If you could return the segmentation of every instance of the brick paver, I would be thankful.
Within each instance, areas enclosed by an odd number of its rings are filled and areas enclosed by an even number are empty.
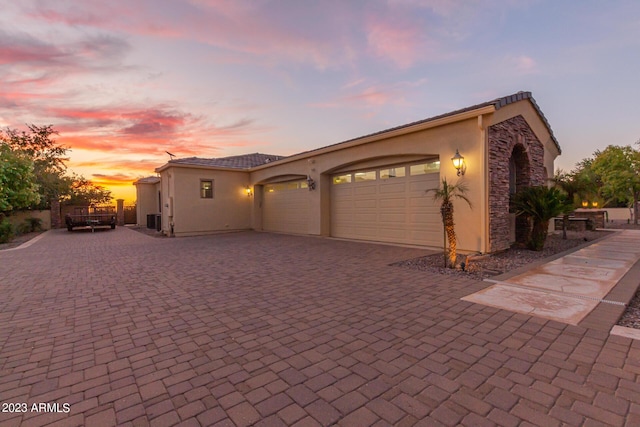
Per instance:
[[[633,425],[640,417],[640,344],[632,339],[609,335],[607,325],[577,327],[461,301],[460,297],[487,287],[486,283],[389,266],[393,262],[424,255],[419,249],[252,232],[160,240],[121,227],[113,231],[86,233],[54,230],[28,248],[0,252],[0,373],[0,426],[107,425],[195,426],[224,425],[370,426],[375,425]]]

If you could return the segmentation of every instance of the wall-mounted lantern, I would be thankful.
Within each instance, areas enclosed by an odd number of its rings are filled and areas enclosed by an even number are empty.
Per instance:
[[[465,174],[466,170],[466,165],[464,161],[464,157],[460,154],[458,149],[456,149],[456,151],[455,155],[451,159],[455,168],[457,171],[457,176],[460,176]]]
[[[315,190],[316,184],[314,180],[308,174],[307,179],[307,183],[309,191]]]
[[[246,197],[251,197],[253,194],[252,190],[250,186],[246,186],[245,189],[245,194],[248,196]]]

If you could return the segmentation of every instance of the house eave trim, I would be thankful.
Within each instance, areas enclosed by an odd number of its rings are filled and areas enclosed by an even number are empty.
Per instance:
[[[321,155],[332,152],[350,148],[378,141],[395,137],[466,120],[472,119],[476,119],[478,115],[482,115],[494,113],[497,109],[493,104],[476,109],[449,116],[444,117],[392,130],[382,133],[361,137],[356,139],[309,151],[290,156],[267,164],[254,167],[248,170],[255,171],[265,169],[274,165],[279,165]]]
[[[248,173],[251,169],[241,168],[232,168],[216,166],[198,165],[194,164],[180,163],[169,163],[169,162],[155,169],[155,173],[159,173],[173,167],[178,168],[198,169],[209,170],[213,170],[229,172]]]

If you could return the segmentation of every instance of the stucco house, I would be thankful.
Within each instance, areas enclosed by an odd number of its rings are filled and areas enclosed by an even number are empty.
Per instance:
[[[425,190],[437,187],[444,177],[451,183],[461,179],[467,182],[472,208],[463,203],[454,205],[459,251],[488,253],[508,248],[518,237],[516,220],[509,212],[509,196],[524,186],[546,184],[554,172],[554,162],[561,150],[548,122],[529,91],[515,94],[434,117],[287,157],[263,154],[252,154],[215,159],[193,158],[173,159],[156,169],[158,176],[136,181],[140,224],[148,214],[160,214],[163,233],[184,236],[239,230],[255,230],[435,247],[441,247],[443,239],[439,206]],[[453,164],[457,153],[464,159],[459,170]]]

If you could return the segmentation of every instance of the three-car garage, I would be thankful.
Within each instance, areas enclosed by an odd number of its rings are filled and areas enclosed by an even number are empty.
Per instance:
[[[331,175],[330,194],[330,233],[331,237],[415,245],[436,246],[442,243],[442,229],[439,208],[427,191],[439,185],[439,160],[428,160],[419,162],[345,171]],[[310,200],[308,186],[306,179],[263,185],[263,231],[309,234]]]

